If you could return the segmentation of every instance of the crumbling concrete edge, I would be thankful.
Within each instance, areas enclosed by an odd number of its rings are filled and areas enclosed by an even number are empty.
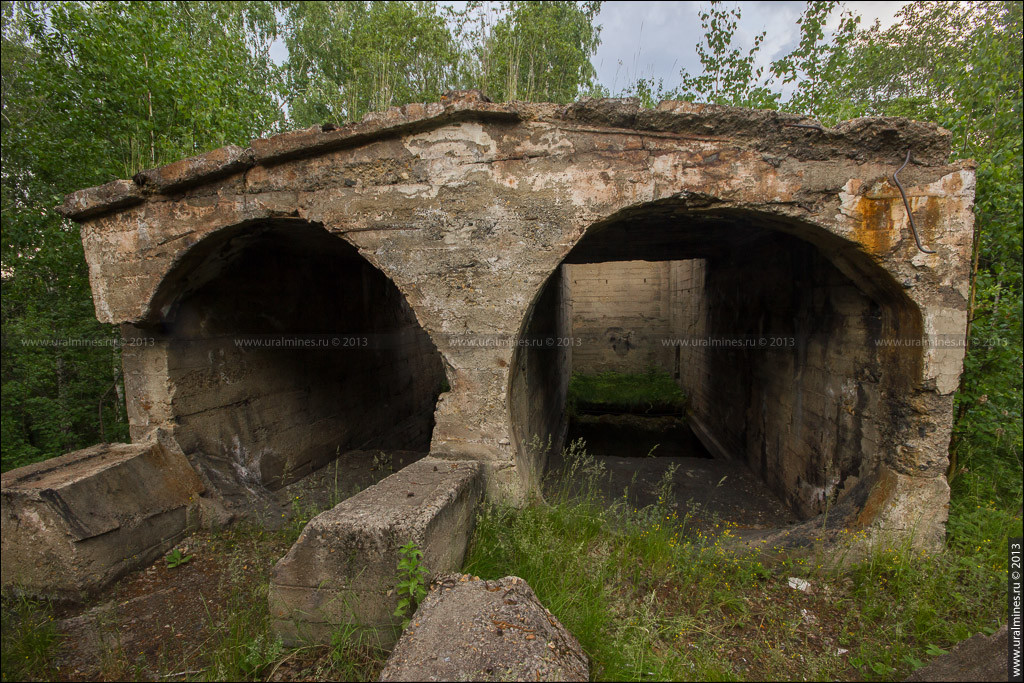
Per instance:
[[[392,614],[398,602],[397,567],[400,547],[411,540],[423,553],[421,564],[431,575],[460,570],[475,525],[477,509],[484,495],[483,463],[429,456],[411,464],[311,520],[285,556],[273,567],[268,598],[273,632],[287,645],[329,643],[333,632],[340,627],[353,629],[386,648],[399,638],[401,620]],[[416,485],[421,485],[431,470],[444,480],[413,507],[408,504]]]
[[[434,129],[450,124],[473,120],[515,123],[520,121],[547,120],[571,127],[593,126],[645,135],[715,140],[726,136],[756,139],[763,149],[813,136],[824,154],[859,157],[868,151],[898,156],[898,151],[913,146],[915,163],[930,165],[947,163],[952,134],[938,125],[893,117],[866,117],[849,120],[828,128],[804,116],[782,112],[667,100],[652,109],[644,109],[637,98],[586,98],[568,105],[520,102],[494,103],[477,89],[446,92],[437,103],[413,103],[367,114],[359,121],[344,125],[326,124],[252,140],[248,149],[232,145],[137,173],[132,180],[120,180],[70,193],[56,210],[62,217],[81,222],[139,204],[154,194],[174,194],[260,165],[271,166],[298,158],[314,156],[345,147],[360,146],[377,139]]]

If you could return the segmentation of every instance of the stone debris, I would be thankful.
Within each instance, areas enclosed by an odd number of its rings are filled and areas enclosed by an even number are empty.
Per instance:
[[[578,641],[539,601],[532,589],[522,578],[511,576],[489,581],[467,575],[449,574],[437,577],[388,660],[381,676],[380,681],[426,681],[459,680],[499,681],[516,680],[545,681],[589,681],[589,662]]]
[[[131,569],[146,565],[174,546],[198,521],[200,496],[205,488],[176,444],[160,434],[150,441],[134,444],[102,444],[6,472],[2,479],[2,586],[35,595],[74,600],[101,589]]]
[[[351,625],[366,630],[384,647],[394,642],[400,621],[393,613],[398,603],[396,569],[399,558],[398,548],[411,540],[423,551],[422,566],[432,573],[449,572],[461,566],[475,519],[476,507],[482,496],[481,466],[474,462],[451,462],[429,457],[416,462],[312,519],[287,555],[272,570],[269,600],[273,629],[289,645],[320,642],[328,643],[337,625]]]

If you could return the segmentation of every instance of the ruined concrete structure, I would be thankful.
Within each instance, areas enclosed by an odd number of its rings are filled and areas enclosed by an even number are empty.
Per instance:
[[[207,488],[204,497],[243,510],[249,490],[284,485],[346,450],[380,447],[428,450],[434,457],[479,461],[488,494],[521,501],[537,491],[546,452],[530,445],[563,436],[566,386],[572,362],[571,319],[569,272],[586,264],[646,261],[670,282],[667,337],[702,337],[708,344],[671,348],[668,362],[691,397],[694,427],[713,455],[743,460],[804,519],[842,502],[854,510],[850,526],[910,534],[929,543],[941,538],[949,490],[945,479],[953,400],[962,367],[975,177],[970,163],[948,163],[950,134],[933,125],[892,118],[861,118],[826,129],[795,115],[670,101],[646,111],[630,100],[587,100],[572,105],[492,103],[471,92],[369,115],[357,124],[311,128],[218,150],[68,196],[61,212],[81,225],[98,319],[120,325],[127,344],[123,358],[132,440],[141,444],[162,428],[177,442]],[[892,178],[910,151],[910,162],[899,174],[915,225]]]

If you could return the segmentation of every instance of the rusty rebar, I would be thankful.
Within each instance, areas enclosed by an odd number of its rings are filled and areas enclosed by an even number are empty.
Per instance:
[[[892,178],[902,197],[908,217],[916,245],[921,252],[931,254],[936,252],[923,246],[917,229],[908,199],[903,187],[898,178],[898,174],[906,167],[910,160],[912,151],[908,148],[905,161],[901,167],[893,173]]]

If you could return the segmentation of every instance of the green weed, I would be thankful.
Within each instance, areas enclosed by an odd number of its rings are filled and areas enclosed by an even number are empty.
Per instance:
[[[427,593],[426,584],[428,572],[422,565],[422,552],[413,541],[409,541],[399,549],[400,558],[397,567],[397,575],[398,581],[395,589],[399,599],[393,615],[403,618],[402,629],[407,627],[411,616],[420,602],[425,598]]]
[[[20,596],[4,595],[2,599],[2,637],[2,677],[3,681],[42,680],[52,679],[55,674],[52,653],[59,640],[52,609],[49,603],[33,600]]]
[[[593,374],[573,373],[569,385],[568,406],[571,413],[584,408],[633,412],[644,412],[654,409],[683,409],[686,401],[683,391],[669,373],[652,368],[644,373],[631,374],[612,372]]]
[[[189,562],[194,557],[191,554],[187,555],[183,554],[181,550],[177,548],[175,548],[165,555],[165,561],[168,568],[175,568]]]

